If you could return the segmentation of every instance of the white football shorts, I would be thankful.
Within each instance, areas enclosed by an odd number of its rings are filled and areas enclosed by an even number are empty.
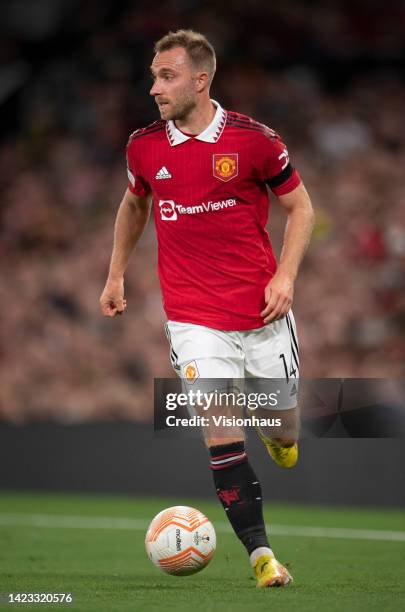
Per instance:
[[[173,368],[188,388],[207,390],[207,379],[227,379],[228,381],[245,379],[245,391],[250,390],[261,391],[269,388],[270,382],[262,379],[276,379],[284,382],[284,389],[281,402],[277,405],[277,409],[290,409],[297,405],[297,393],[299,373],[299,347],[295,322],[292,310],[284,318],[257,329],[244,331],[224,331],[194,324],[168,321],[165,327],[170,346],[170,357]],[[288,388],[288,393],[284,390]]]

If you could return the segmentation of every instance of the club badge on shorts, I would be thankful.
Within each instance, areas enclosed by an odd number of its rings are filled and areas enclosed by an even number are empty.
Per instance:
[[[217,178],[225,182],[226,182],[234,178],[238,175],[238,154],[213,154],[213,175]]]
[[[188,383],[193,384],[198,377],[199,379],[199,374],[196,362],[195,361],[191,361],[184,366],[183,371],[184,376]]]

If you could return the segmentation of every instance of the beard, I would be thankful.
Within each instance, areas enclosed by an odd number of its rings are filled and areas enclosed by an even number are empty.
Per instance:
[[[187,93],[180,96],[174,101],[168,101],[164,99],[156,103],[168,102],[162,106],[158,106],[160,113],[162,119],[167,120],[184,120],[196,106],[196,102],[192,95]]]

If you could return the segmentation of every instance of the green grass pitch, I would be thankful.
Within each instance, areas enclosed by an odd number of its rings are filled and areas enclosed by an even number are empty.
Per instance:
[[[288,566],[294,578],[294,584],[284,589],[257,590],[245,551],[235,536],[224,529],[224,515],[220,506],[214,502],[186,499],[150,499],[131,497],[107,497],[55,494],[22,494],[0,493],[0,592],[73,592],[75,599],[74,604],[67,606],[45,605],[46,610],[68,609],[86,612],[152,611],[163,610],[203,612],[307,611],[346,612],[399,610],[405,608],[405,542],[399,533],[393,541],[387,539],[357,538],[357,530],[405,531],[405,514],[399,511],[324,508],[287,505],[267,505],[265,509],[266,522],[270,527],[270,542],[279,560]],[[192,505],[207,514],[217,528],[217,551],[211,563],[201,573],[191,577],[174,577],[163,574],[149,562],[144,549],[144,527],[159,510],[175,504]],[[297,530],[297,526],[322,528],[342,528],[353,530],[351,538],[335,532],[335,536],[281,535],[279,526]],[[0,605],[0,609],[44,609],[43,605]],[[138,519],[138,526],[132,527],[122,519]],[[279,527],[279,533],[271,534],[271,524]]]

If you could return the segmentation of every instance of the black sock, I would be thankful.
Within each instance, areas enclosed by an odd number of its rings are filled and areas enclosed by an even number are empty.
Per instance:
[[[247,458],[244,442],[236,442],[210,448],[211,463],[217,495],[223,506],[230,522],[236,534],[246,548],[249,555],[258,547],[269,547],[263,518],[261,486]]]

